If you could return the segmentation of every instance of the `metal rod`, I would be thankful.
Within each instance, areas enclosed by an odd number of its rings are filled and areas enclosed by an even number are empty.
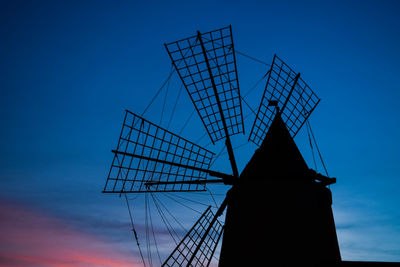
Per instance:
[[[200,42],[201,46],[204,56],[208,71],[216,99],[216,100],[221,117],[221,121],[222,121],[226,138],[226,142],[225,142],[228,152],[229,158],[231,165],[234,177],[238,177],[239,175],[234,155],[233,150],[228,131],[223,111],[219,97],[215,83],[214,79],[208,59],[206,50],[202,39],[201,34],[198,30],[197,32],[197,36]]]
[[[216,249],[220,239],[224,230],[224,227],[226,226],[222,226],[221,232],[220,232],[216,242],[216,246],[215,244],[213,251],[211,252],[210,259],[206,267],[208,267],[210,265],[211,261]]]
[[[193,103],[195,103],[195,102],[190,91],[183,78],[175,62],[171,53],[168,48],[168,46],[169,45],[165,44],[164,45],[169,55],[173,65],[177,71],[178,74],[189,96]],[[209,131],[203,119],[202,120],[202,121],[209,136],[213,144],[214,146],[215,144]],[[196,110],[200,117],[202,118],[199,109],[196,107],[198,106],[194,104]],[[178,42],[175,43],[178,45]]]
[[[221,179],[211,179],[205,180],[204,178],[204,180],[186,181],[180,181],[162,182],[163,181],[157,182],[146,182],[145,185],[148,186],[166,184],[198,184],[215,183],[223,183],[223,180]]]
[[[196,167],[167,161],[148,157],[144,156],[141,156],[126,152],[112,150],[113,153],[118,154],[129,156],[141,159],[148,160],[161,163],[179,167],[187,168],[190,169],[207,173],[211,176],[218,177],[223,179],[224,183],[230,184],[229,181],[233,181],[234,176],[227,174],[219,172],[201,168]]]
[[[201,246],[208,234],[218,217],[221,216],[227,205],[228,199],[228,195],[224,200],[223,202],[216,213],[207,229],[202,238],[197,246],[190,259],[187,265],[188,267],[192,265],[191,264]]]
[[[241,98],[239,86],[239,81],[237,67],[235,51],[233,39],[232,29],[231,25],[229,25],[231,36],[232,48],[234,63],[236,71],[235,73],[236,75],[237,86],[238,86],[237,90],[239,97],[240,108],[240,112],[241,116],[242,124],[243,135],[245,135],[245,130],[243,116],[241,101],[240,100]],[[222,40],[223,42],[223,39]]]
[[[175,251],[177,251],[179,247],[194,229],[195,227],[200,221],[203,217],[211,208],[211,206],[209,206],[192,227],[186,234],[182,240],[180,242],[175,248],[174,250],[164,262],[161,266],[166,266],[166,264],[170,258],[171,258]]]
[[[207,190],[203,189],[198,189],[194,190],[160,190],[142,191],[120,191],[122,190],[116,191],[102,191],[102,193],[111,193],[113,194],[118,193],[122,194],[129,193],[155,193],[160,192],[164,193],[173,192],[207,192]]]
[[[263,100],[265,99],[265,96],[267,92],[267,88],[269,84],[269,82],[273,68],[276,57],[277,57],[275,53],[273,59],[273,60],[269,71],[266,73],[270,72],[269,73],[266,84],[260,104],[258,108],[258,109],[255,120],[254,120],[251,131],[248,139],[249,142],[251,138],[258,118],[258,114],[260,113],[261,108],[263,104]],[[261,121],[262,123],[262,120]]]

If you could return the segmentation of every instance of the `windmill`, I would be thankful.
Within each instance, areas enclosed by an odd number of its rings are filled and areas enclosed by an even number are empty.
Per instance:
[[[192,36],[164,45],[179,76],[212,143],[224,141],[232,173],[224,173],[209,168],[215,153],[132,112],[126,111],[117,147],[113,152],[114,156],[103,193],[125,194],[130,193],[185,192],[204,191],[207,184],[224,184],[230,188],[221,205],[214,212],[210,207],[206,209],[165,260],[162,266],[208,266],[221,239],[222,243],[218,266],[250,266],[270,264],[277,266],[306,263],[310,266],[321,264],[334,264],[341,261],[335,226],[331,207],[332,201],[329,186],[337,181],[308,168],[293,139],[308,119],[320,100],[298,73],[292,70],[282,59],[275,55],[266,76],[267,82],[248,139],[259,147],[242,172],[239,173],[231,140],[232,136],[245,133],[242,105],[243,98],[240,93],[235,51],[231,26]],[[220,223],[219,218],[226,211],[225,224]]]

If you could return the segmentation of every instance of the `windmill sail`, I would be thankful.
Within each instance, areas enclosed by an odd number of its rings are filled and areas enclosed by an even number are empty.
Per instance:
[[[279,57],[275,55],[268,75],[267,82],[261,102],[250,134],[249,139],[257,145],[261,144],[275,116],[276,112],[281,112],[281,116],[293,138],[297,133],[320,101],[318,97],[302,78],[300,78],[300,74],[295,72],[283,61]]]
[[[113,150],[114,156],[104,190],[105,193],[155,192],[180,191],[204,191],[208,175],[214,173],[208,169],[214,155],[215,154],[191,142],[156,125],[129,111],[126,112],[122,128],[118,143],[117,149]]]
[[[223,230],[223,225],[218,220],[214,220],[215,215],[209,206],[198,220],[162,265],[163,267],[184,266],[209,266]]]
[[[165,44],[168,53],[207,131],[213,143],[221,139],[226,138],[226,132],[224,128],[225,121],[228,134],[232,135],[244,132],[243,118],[236,63],[231,27],[227,27],[197,35],[171,43]]]

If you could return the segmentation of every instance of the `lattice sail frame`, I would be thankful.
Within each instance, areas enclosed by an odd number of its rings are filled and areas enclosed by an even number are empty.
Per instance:
[[[223,231],[223,225],[216,219],[208,233],[207,230],[212,222],[212,221],[215,216],[210,207],[208,207],[199,219],[174,250],[162,265],[164,267],[170,267],[174,266],[178,267],[183,266],[209,266]],[[199,249],[196,252],[196,249],[199,245],[202,238],[205,240],[201,244]],[[191,259],[190,265],[188,265]]]
[[[275,54],[273,60],[268,76],[266,85],[260,105],[249,138],[249,140],[258,145],[262,143],[275,115],[277,111],[276,106],[269,105],[270,101],[277,101],[278,106],[281,110],[281,115],[293,139],[320,101],[318,97],[302,78],[295,76],[300,75],[295,72],[282,60]]]
[[[189,168],[194,167],[199,169],[208,170],[213,157],[214,153],[203,148],[146,120],[143,118],[127,110],[125,116],[117,148],[114,152],[114,156],[104,190],[105,193],[128,193],[151,192],[171,192],[194,191],[205,191],[205,183],[189,183],[207,180],[208,174],[203,171]],[[171,165],[165,162],[170,162],[179,164],[180,166]]]
[[[181,40],[166,44],[165,45],[172,62],[180,77],[213,143],[226,137],[223,126],[222,117],[219,110],[211,79],[200,40],[197,35]],[[220,29],[201,34],[201,36],[205,50],[222,108],[224,117],[227,125],[228,135],[234,135],[240,133],[244,133],[244,129],[241,100],[238,79],[235,54],[231,26]]]

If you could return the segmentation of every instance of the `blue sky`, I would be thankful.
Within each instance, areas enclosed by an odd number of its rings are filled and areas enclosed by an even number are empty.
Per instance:
[[[117,256],[131,262],[137,260],[137,251],[130,230],[128,214],[123,200],[115,196],[101,194],[112,157],[110,150],[116,145],[125,109],[141,114],[168,75],[172,64],[162,44],[195,34],[197,29],[204,32],[232,24],[236,49],[270,63],[275,52],[301,74],[322,100],[311,117],[311,123],[330,175],[337,177],[338,182],[331,187],[334,199],[333,207],[343,259],[351,260],[400,260],[399,161],[400,111],[399,98],[400,26],[398,1],[264,1],[203,1],[199,2],[183,1],[108,1],[3,1],[0,5],[1,37],[0,48],[0,96],[1,145],[0,164],[2,219],[11,220],[10,207],[26,212],[26,219],[41,226],[34,214],[41,214],[50,221],[58,221],[54,231],[65,228],[99,239],[98,244],[111,247]],[[238,68],[241,90],[244,95],[266,71],[268,67],[238,55]],[[182,95],[170,131],[178,131],[193,108],[186,95]],[[166,115],[161,122],[165,127],[180,86],[177,76],[171,79],[167,97]],[[151,121],[159,122],[165,89],[144,116]],[[251,143],[235,151],[240,171],[244,167],[255,148]],[[203,128],[198,118],[193,118],[191,127],[186,128],[182,135],[193,140],[202,135]],[[305,129],[295,139],[309,165],[313,167]],[[263,89],[262,84],[245,99],[256,109]],[[132,200],[140,229],[144,197]],[[11,260],[8,239],[0,243],[1,261]],[[14,261],[44,260],[45,255],[32,251],[29,259],[13,253]],[[225,156],[214,165],[217,170],[230,171]],[[106,262],[114,257],[97,248],[89,253],[103,256]],[[194,217],[187,212],[181,218],[189,227]],[[93,242],[79,240],[82,252],[89,248]],[[207,203],[211,201],[208,196],[186,195]],[[154,220],[159,227],[160,237],[166,233],[159,218]],[[234,146],[242,144],[246,137],[234,137]],[[245,123],[247,134],[255,117],[250,117]],[[218,186],[213,189],[216,194],[222,194],[226,188]],[[218,153],[221,145],[206,147]],[[165,236],[165,252],[170,244]],[[177,212],[183,207],[170,205]],[[77,235],[69,234],[72,243]],[[204,138],[202,146],[210,142]],[[217,195],[217,202],[223,198]]]

